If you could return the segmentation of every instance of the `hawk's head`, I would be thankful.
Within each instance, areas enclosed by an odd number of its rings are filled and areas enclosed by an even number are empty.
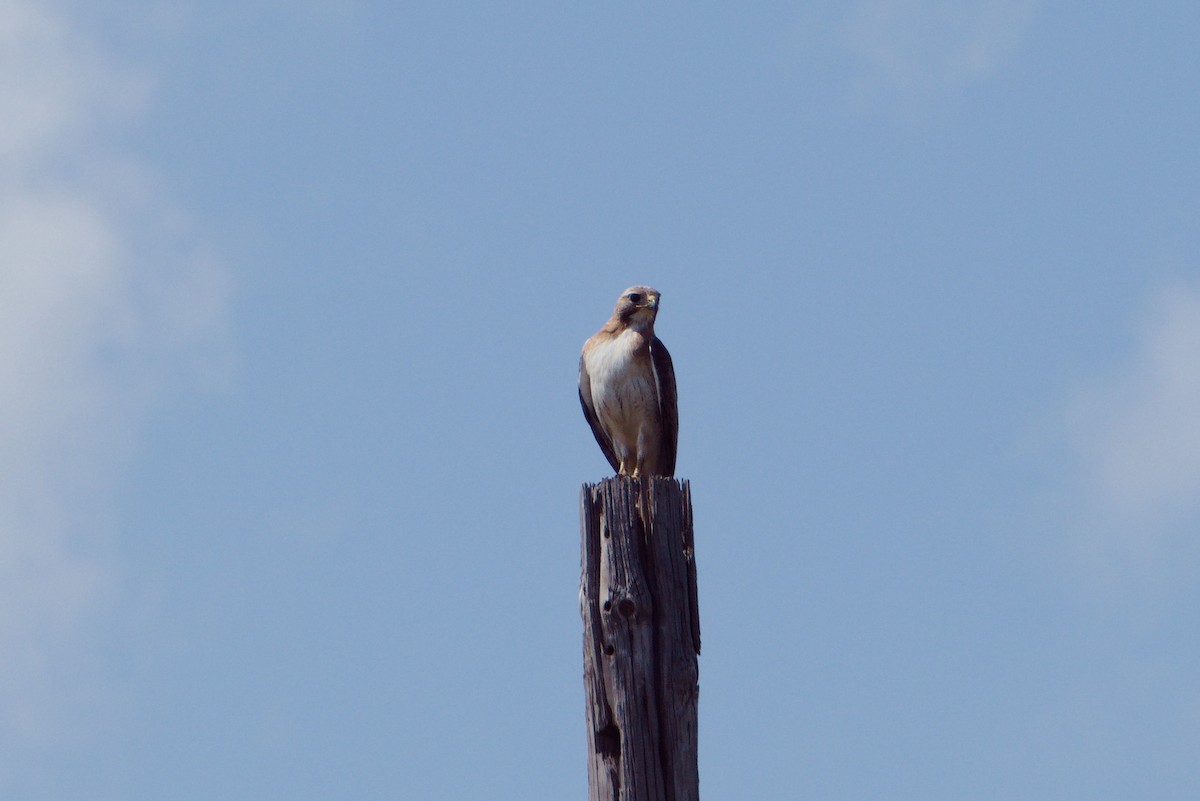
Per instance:
[[[640,285],[631,287],[623,292],[617,303],[613,316],[624,324],[639,330],[651,329],[659,307],[660,293],[652,288]]]

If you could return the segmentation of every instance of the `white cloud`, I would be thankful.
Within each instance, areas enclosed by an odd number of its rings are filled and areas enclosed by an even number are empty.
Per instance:
[[[110,124],[136,108],[146,97],[146,83],[130,73],[117,70],[90,40],[78,33],[50,3],[33,0],[0,0],[0,106],[6,113],[0,132],[0,160],[4,178],[12,180],[14,172],[28,178],[45,168],[46,162],[74,155],[99,126]]]
[[[69,718],[63,677],[73,672],[82,629],[102,605],[116,573],[102,555],[111,482],[137,441],[139,421],[161,387],[184,376],[221,334],[226,275],[191,241],[168,200],[155,191],[149,167],[109,147],[104,133],[135,114],[148,97],[144,77],[124,71],[54,5],[36,0],[0,0],[0,387],[0,596],[0,748],[56,738],[56,726]]]
[[[1135,596],[1146,609],[1165,609],[1178,591],[1191,591],[1200,569],[1200,537],[1195,536],[1200,519],[1200,290],[1180,286],[1158,293],[1147,306],[1131,352],[1110,375],[1075,393],[1064,419],[1069,449],[1058,529],[1064,533],[1068,562],[1082,590],[1094,600],[1126,607]]]
[[[851,15],[846,31],[848,46],[864,65],[864,75],[859,87],[860,103],[876,102],[880,96],[911,102],[937,96],[960,88],[992,73],[1015,48],[1033,16],[1034,0],[975,0],[971,2],[946,2],[942,0],[870,0],[857,6]]]
[[[1128,519],[1147,521],[1200,511],[1200,291],[1179,287],[1161,293],[1152,305],[1142,330],[1132,363],[1106,385],[1089,390],[1078,400],[1074,415],[1077,437],[1084,459],[1088,482],[1098,503],[1112,514]]]

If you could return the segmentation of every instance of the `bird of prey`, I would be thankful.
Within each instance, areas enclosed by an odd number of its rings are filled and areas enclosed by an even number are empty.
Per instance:
[[[584,414],[604,455],[617,474],[633,476],[674,476],[677,449],[678,417],[675,376],[670,355],[655,334],[654,325],[660,298],[659,291],[645,286],[634,286],[622,293],[608,322],[584,344],[580,360],[579,395]]]

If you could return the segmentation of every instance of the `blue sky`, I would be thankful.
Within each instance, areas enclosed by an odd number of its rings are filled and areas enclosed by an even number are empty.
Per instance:
[[[702,621],[700,775],[707,799],[1192,799],[1200,789],[1200,650],[1195,639],[1200,571],[1200,49],[1200,12],[1185,4],[876,0],[835,3],[670,4],[273,2],[215,3],[0,0],[0,693],[0,793],[18,799],[524,799],[584,797],[586,786],[578,564],[578,486],[607,472],[574,396],[578,351],[628,284],[649,283],[664,293],[657,329],[675,357],[681,403],[679,474],[693,483]]]

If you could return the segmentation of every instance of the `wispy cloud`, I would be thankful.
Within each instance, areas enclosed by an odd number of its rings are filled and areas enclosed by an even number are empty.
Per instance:
[[[1089,481],[1097,501],[1115,516],[1147,521],[1200,511],[1200,291],[1178,286],[1157,295],[1144,322],[1133,359],[1109,382],[1086,392],[1078,399],[1074,414],[1075,426]]]
[[[946,2],[942,0],[869,0],[858,5],[851,14],[846,29],[846,42],[863,67],[858,89],[858,101],[866,106],[881,102],[917,103],[952,92],[991,74],[1016,47],[1034,15],[1035,0],[975,0],[971,2]]]
[[[53,738],[67,710],[55,707],[65,688],[55,684],[75,656],[80,630],[103,602],[116,572],[103,556],[105,517],[114,477],[136,443],[140,420],[162,386],[188,375],[222,330],[226,277],[186,231],[186,226],[156,189],[150,166],[111,147],[108,133],[136,116],[149,97],[145,78],[124,69],[55,5],[34,0],[0,0],[0,189],[0,396],[0,747]]]
[[[1200,538],[1195,537],[1195,525],[1200,519],[1200,290],[1178,286],[1159,292],[1147,306],[1131,353],[1111,375],[1078,392],[1070,405],[1067,420],[1075,478],[1071,506],[1075,560],[1090,575],[1089,582],[1116,586],[1153,575],[1158,583],[1167,578],[1183,579],[1200,567]]]

